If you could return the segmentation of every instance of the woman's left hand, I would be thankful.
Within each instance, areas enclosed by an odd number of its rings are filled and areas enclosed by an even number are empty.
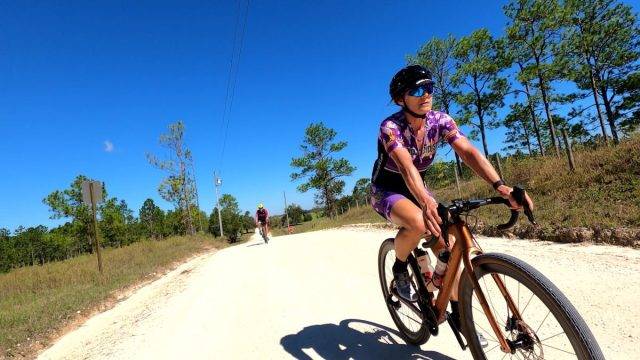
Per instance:
[[[502,185],[497,188],[497,190],[503,198],[508,199],[511,205],[511,209],[520,210],[522,209],[522,205],[519,205],[515,199],[512,194],[514,188],[504,185]],[[534,206],[533,202],[527,193],[525,191],[525,200],[528,204],[530,209],[533,210]]]

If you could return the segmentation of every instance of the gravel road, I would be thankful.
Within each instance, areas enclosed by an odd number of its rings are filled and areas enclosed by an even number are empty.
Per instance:
[[[39,355],[39,359],[280,359],[284,358],[371,359],[389,358],[446,359],[471,359],[470,353],[461,350],[448,327],[420,348],[408,346],[399,338],[381,295],[377,271],[377,251],[382,240],[393,235],[393,231],[358,228],[342,228],[273,238],[267,246],[255,235],[250,242],[192,259],[160,279],[142,288],[110,310],[95,316],[78,328],[62,337],[51,347]],[[552,280],[566,295],[586,320],[608,359],[635,359],[640,345],[640,312],[637,297],[640,292],[640,251],[623,247],[567,244],[497,238],[479,238],[484,250],[508,253],[528,262]]]

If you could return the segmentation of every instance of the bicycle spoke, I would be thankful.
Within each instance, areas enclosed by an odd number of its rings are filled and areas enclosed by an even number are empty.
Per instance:
[[[549,345],[543,345],[543,347],[548,348],[549,348],[566,353],[572,355],[577,355],[574,353],[570,352],[560,349],[557,348]]]
[[[410,306],[403,304],[405,308],[407,308],[413,312],[415,314],[419,316],[422,315],[419,309],[415,308],[414,306]]]
[[[547,314],[541,323],[535,331],[536,335],[546,320],[549,315],[550,313],[551,315],[551,311],[549,310]]]
[[[421,325],[421,321],[417,320],[414,318],[405,313],[404,316],[408,319],[412,321],[413,322],[409,324],[411,324],[415,323],[419,325]],[[412,332],[414,330],[413,326],[412,328]]]
[[[491,297],[489,293],[487,284],[483,277],[482,279],[485,285],[486,291],[484,292],[485,296],[485,298],[488,298],[490,306],[493,312],[494,318],[498,323],[501,327],[505,327],[506,323],[506,320],[505,323],[500,322],[501,315],[500,317],[500,315],[493,304]]]
[[[499,343],[484,353],[487,354],[493,350],[499,347],[500,345]]]
[[[485,329],[481,326],[474,322],[474,326],[475,325],[478,327],[491,338],[492,341],[500,343],[499,342],[499,341],[489,334],[494,334],[493,331],[490,332]],[[477,334],[477,331],[476,332]]]
[[[526,311],[527,308],[532,299],[533,299],[534,293],[532,293],[530,298],[526,305],[525,306],[525,307],[521,313],[521,316],[523,316],[525,311]]]
[[[486,288],[485,294],[485,298],[488,298],[490,305],[494,315],[494,319],[497,315],[499,318],[499,315],[494,306],[490,296],[488,287],[484,278],[483,276],[483,282],[485,285],[485,290]]]
[[[561,332],[555,335],[548,337],[544,339],[540,340],[541,343],[545,341],[560,335],[565,334],[564,330],[563,332]]]

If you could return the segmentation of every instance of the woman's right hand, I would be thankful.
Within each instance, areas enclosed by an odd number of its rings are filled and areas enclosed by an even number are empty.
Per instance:
[[[441,236],[440,235],[440,228],[439,224],[442,224],[442,221],[438,213],[438,203],[432,197],[428,196],[422,207],[423,214],[423,218],[425,223],[426,230],[431,234],[437,237]]]

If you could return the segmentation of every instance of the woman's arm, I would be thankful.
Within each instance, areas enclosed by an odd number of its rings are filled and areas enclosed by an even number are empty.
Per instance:
[[[442,223],[437,211],[437,202],[428,194],[423,181],[418,171],[414,165],[411,156],[406,148],[398,147],[389,154],[396,164],[409,190],[419,203],[423,211],[427,228],[432,235],[440,236],[440,229],[438,225]]]
[[[492,185],[497,181],[501,178],[492,165],[485,156],[481,154],[479,150],[464,137],[460,137],[451,144],[452,147],[465,163],[478,175],[490,184]],[[512,189],[511,187],[504,185],[500,185],[496,190],[505,198],[509,199],[513,208],[521,208],[511,195]],[[531,209],[533,209],[533,203],[527,194],[526,199]]]
[[[461,137],[451,144],[451,145],[455,151],[468,166],[478,175],[490,184],[494,183],[500,179],[500,177],[486,157],[481,154],[479,150],[475,147],[464,137]]]

